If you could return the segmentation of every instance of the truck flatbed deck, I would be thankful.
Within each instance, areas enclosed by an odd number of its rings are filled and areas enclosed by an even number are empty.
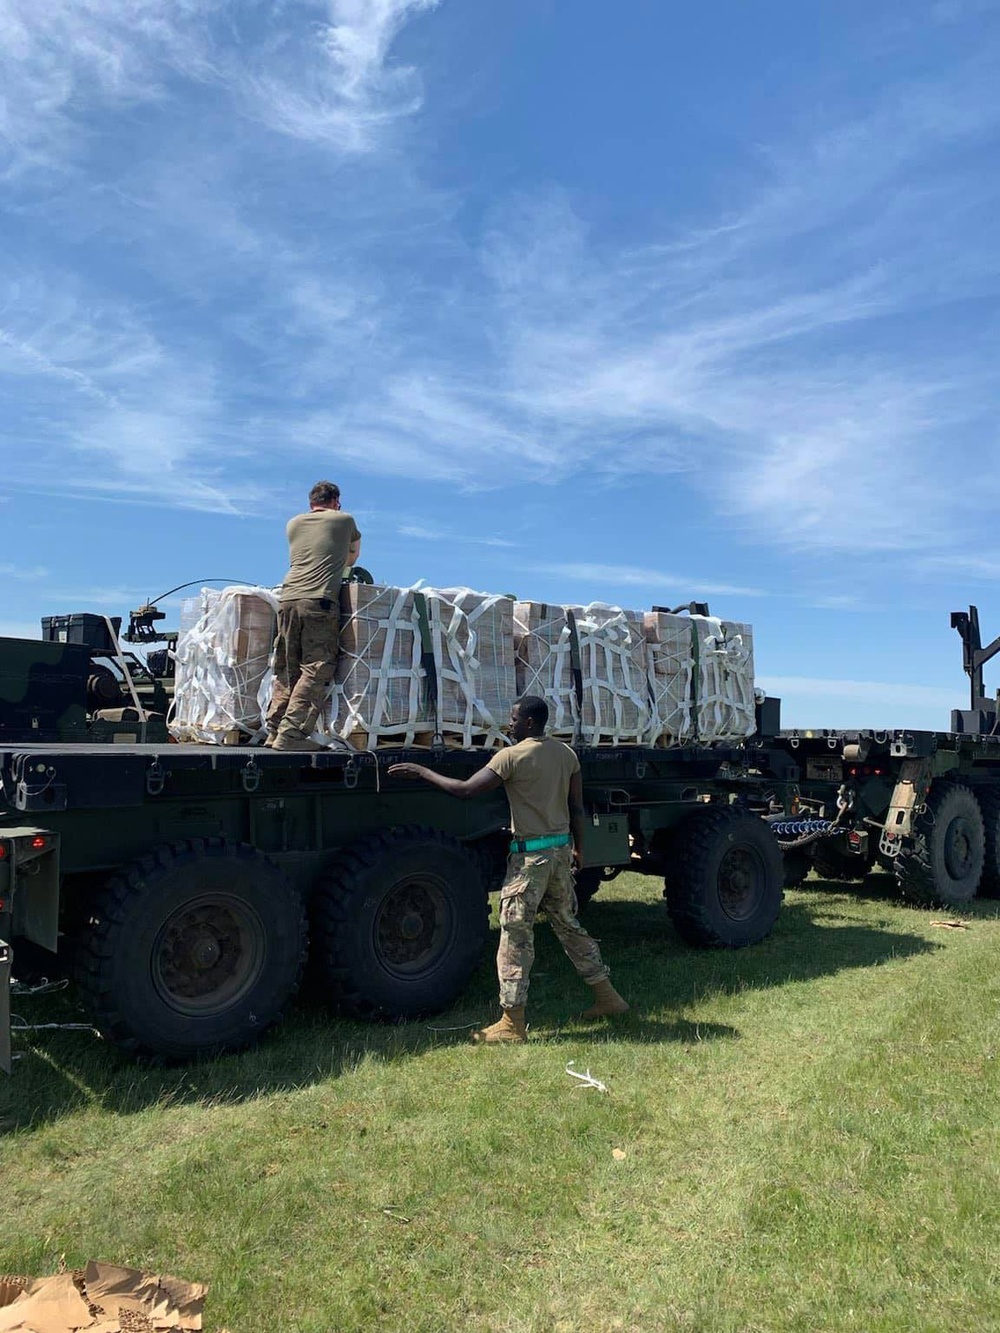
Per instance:
[[[501,789],[467,802],[387,772],[396,761],[419,761],[461,778],[488,762],[491,750],[414,747],[373,751],[288,752],[255,747],[85,742],[0,745],[0,941],[23,938],[72,958],[77,986],[100,1031],[132,1052],[181,1056],[246,1044],[277,1019],[296,988],[308,952],[332,1009],[359,1016],[408,1017],[442,1008],[457,997],[481,957],[487,932],[489,891],[500,885],[509,841],[507,803]],[[738,747],[665,749],[637,746],[578,748],[584,785],[586,840],[577,896],[584,901],[621,868],[665,876],[667,907],[681,936],[695,944],[737,947],[762,939],[772,927],[781,903],[781,853],[765,822],[753,812],[733,807],[720,775],[738,759]],[[0,970],[0,992],[5,998],[10,957]]]

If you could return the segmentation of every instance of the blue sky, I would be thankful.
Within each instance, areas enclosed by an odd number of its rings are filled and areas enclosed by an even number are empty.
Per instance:
[[[0,632],[36,635],[41,614],[89,609],[118,614],[181,581],[215,577],[276,584],[285,572],[284,523],[318,477],[336,479],[364,534],[363,562],[383,581],[468,585],[542,600],[650,605],[707,598],[714,613],[753,623],[760,681],[783,696],[785,725],[944,727],[967,693],[949,612],[977,602],[986,638],[1000,632],[1000,442],[998,438],[1000,10],[995,0],[712,0],[697,6],[640,0],[129,0],[0,0]]]

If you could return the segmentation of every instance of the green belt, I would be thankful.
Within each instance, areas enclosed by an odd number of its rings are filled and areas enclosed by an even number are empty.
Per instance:
[[[573,842],[570,834],[549,835],[528,839],[515,839],[511,841],[509,850],[513,854],[517,854],[538,851],[546,849],[567,846]]]

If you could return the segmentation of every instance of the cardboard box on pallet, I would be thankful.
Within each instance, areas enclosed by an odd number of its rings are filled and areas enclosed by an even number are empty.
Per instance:
[[[711,617],[694,617],[702,626],[695,674],[697,679],[697,738],[704,742],[739,740],[754,733],[756,725],[752,628],[748,624],[721,620]]]
[[[344,585],[341,597],[340,651],[335,682],[327,710],[320,720],[317,739],[336,737],[368,749],[382,743],[411,745],[435,732],[435,712],[427,697],[426,672],[422,664],[421,628],[413,589],[353,583]]]
[[[410,589],[350,584],[342,590],[339,668],[325,719],[321,719],[318,738],[332,735],[361,746],[431,744],[435,738],[469,747],[505,744],[500,730],[515,694],[513,639],[513,600],[468,589]],[[429,695],[425,650],[433,660],[437,684],[437,701]]]
[[[570,631],[565,609],[560,605],[539,602],[519,601],[514,604],[513,621],[517,695],[536,695],[544,699],[549,707],[549,733],[569,740],[577,731],[578,709],[574,688],[571,655]]]
[[[647,740],[652,745],[666,747],[688,743],[692,735],[692,677],[694,658],[692,647],[692,621],[691,617],[661,612],[644,612],[643,621],[648,651],[648,670],[651,699],[651,719]]]
[[[182,614],[182,629],[176,651],[176,672],[174,702],[169,722],[170,732],[178,739],[225,744],[258,737],[264,728],[259,694],[268,669],[276,628],[277,597],[268,589],[234,586],[223,590],[203,589],[199,599],[186,599]]]
[[[504,745],[502,729],[507,722],[510,706],[517,696],[513,627],[514,601],[511,597],[476,592],[467,588],[426,590],[438,677],[440,731],[446,742],[453,738],[466,747]]]
[[[638,613],[594,602],[588,606],[573,608],[579,640],[583,681],[582,738],[588,744],[636,744],[645,738],[650,718],[646,644],[641,617]]]
[[[550,733],[568,740],[577,735],[583,744],[637,744],[645,739],[650,720],[647,650],[642,621],[638,613],[600,603],[570,608],[521,601],[515,605],[515,642],[518,666],[518,694],[540,694],[550,705]],[[582,692],[582,709],[578,706],[573,672],[574,652],[578,650]]]
[[[648,739],[651,744],[664,746],[737,740],[753,733],[755,728],[754,675],[752,631],[748,625],[701,616],[674,615],[663,612],[645,612],[643,622],[648,646],[652,715]]]

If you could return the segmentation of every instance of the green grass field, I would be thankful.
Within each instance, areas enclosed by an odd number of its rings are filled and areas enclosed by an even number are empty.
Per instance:
[[[541,925],[527,1047],[472,1049],[461,1032],[432,1031],[493,1015],[494,980],[489,958],[456,1009],[429,1023],[380,1028],[333,1021],[314,1009],[300,1009],[256,1051],[185,1068],[141,1069],[83,1033],[39,1033],[0,1090],[0,1270],[40,1275],[96,1257],[210,1283],[206,1328],[303,1333],[602,1330],[1000,1330],[1000,1080],[997,1072],[1000,927],[995,903],[962,914],[966,930],[935,927],[942,914],[900,906],[882,875],[857,894],[819,883],[790,894],[772,939],[737,953],[693,952],[676,939],[653,882],[627,875],[605,888],[585,915],[634,1011],[614,1024],[587,1025],[574,1018],[590,997]],[[77,1018],[70,996],[15,1004],[32,1021]],[[581,1088],[564,1071],[569,1061],[607,1083],[607,1095]]]

